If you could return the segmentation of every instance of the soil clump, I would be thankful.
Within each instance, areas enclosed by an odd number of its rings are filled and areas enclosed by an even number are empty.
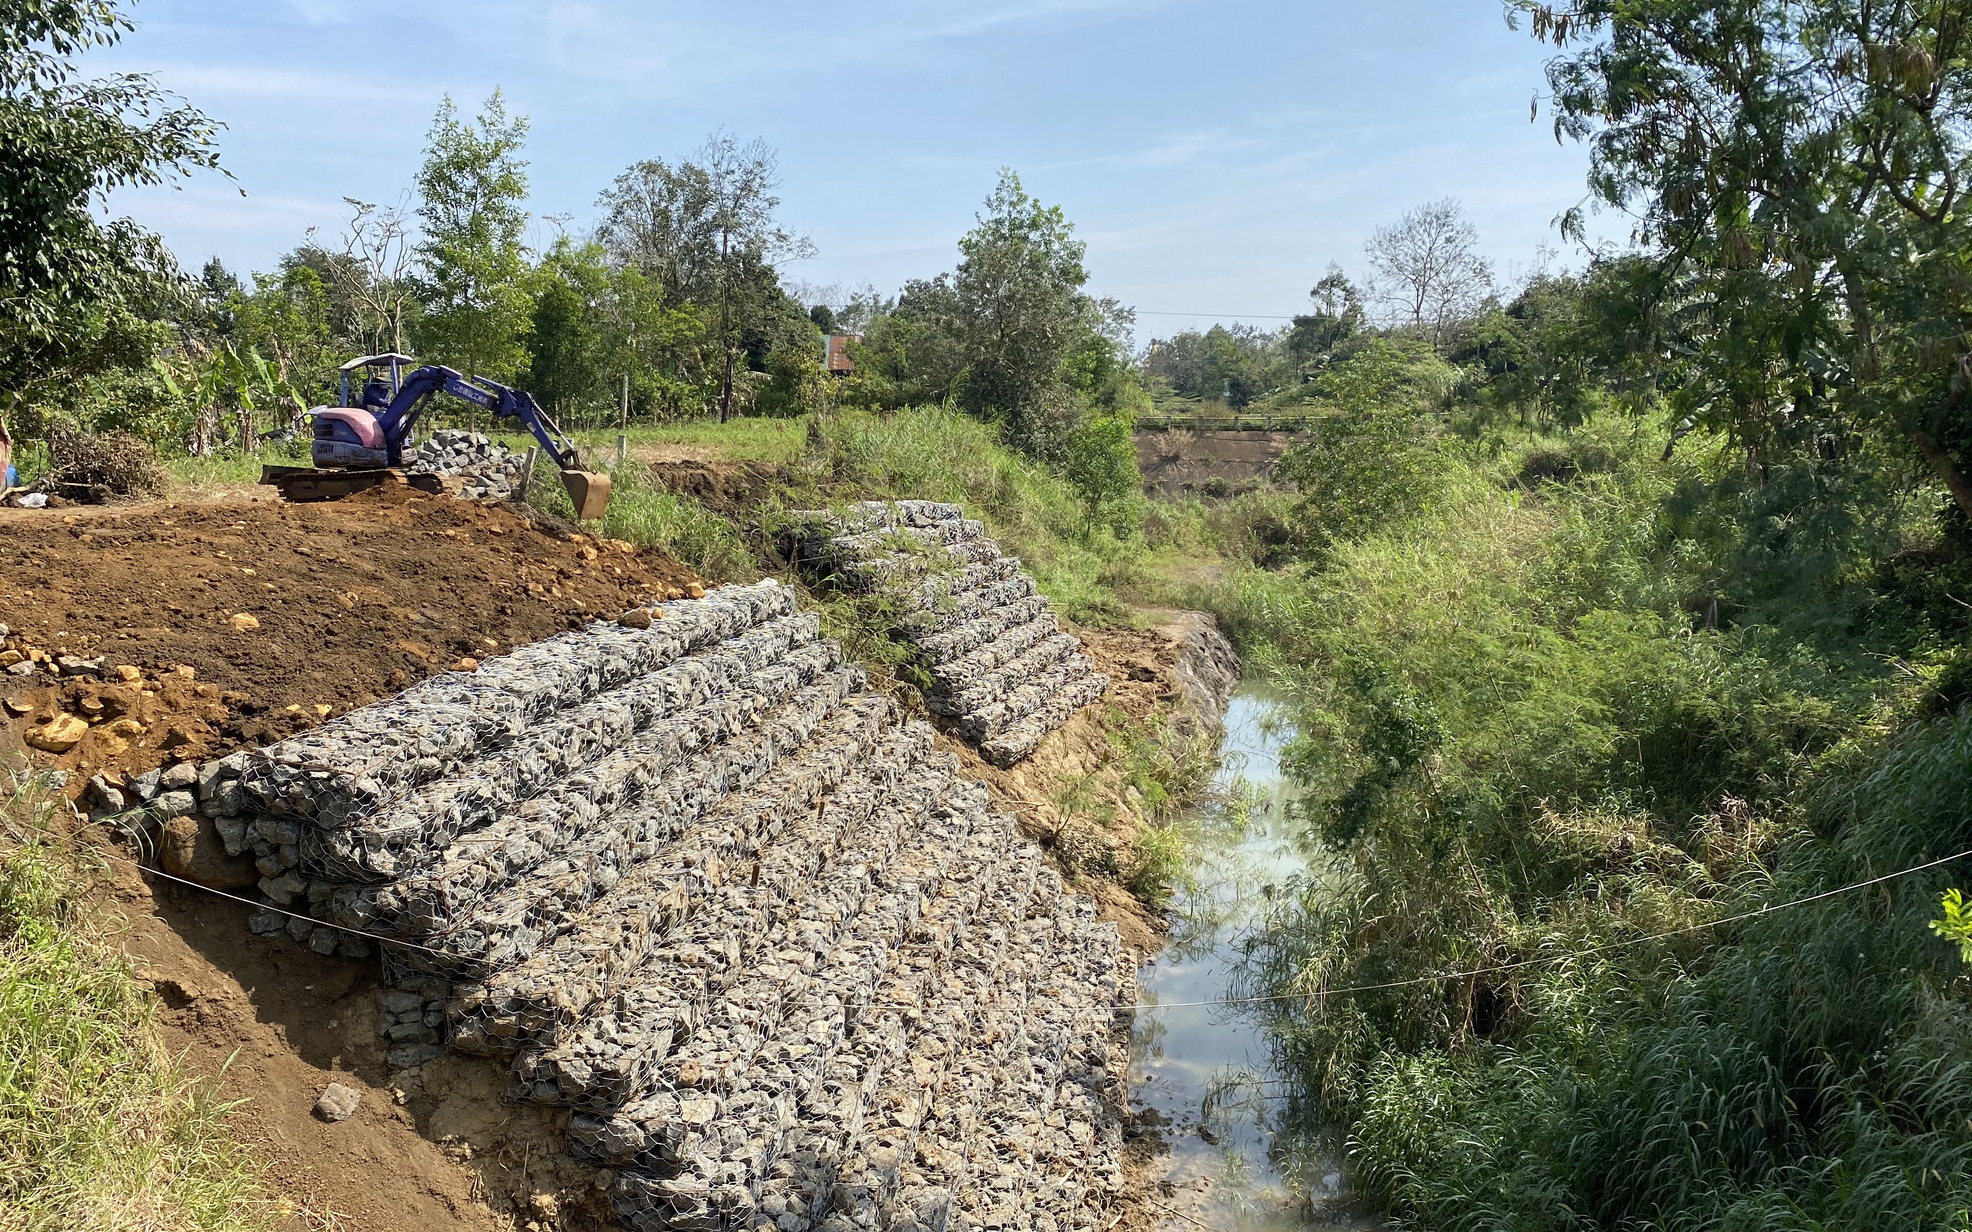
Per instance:
[[[693,499],[713,512],[729,517],[746,513],[760,506],[769,495],[788,482],[789,476],[786,467],[766,462],[686,459],[651,460],[648,465],[653,480],[668,490]]]
[[[17,738],[65,713],[87,721],[89,733],[65,752],[40,751],[37,765],[70,770],[73,788],[99,772],[112,781],[169,763],[202,760],[280,739],[441,671],[473,669],[478,659],[641,604],[703,591],[690,572],[659,552],[575,532],[524,509],[380,490],[322,504],[170,503],[74,512],[0,511],[0,621],[12,629],[4,651],[36,662],[33,672],[0,674],[0,718]],[[50,674],[45,661],[65,657],[84,665],[74,674]]]

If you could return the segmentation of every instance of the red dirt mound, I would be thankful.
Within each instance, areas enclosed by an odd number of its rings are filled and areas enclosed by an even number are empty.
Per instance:
[[[0,674],[0,715],[21,739],[65,713],[87,722],[88,733],[66,753],[36,752],[37,764],[113,776],[267,743],[422,679],[643,602],[700,592],[691,573],[662,554],[541,524],[519,511],[438,497],[376,491],[340,502],[308,505],[167,503],[74,512],[0,511],[0,621],[13,629],[0,660],[101,656],[103,678]]]

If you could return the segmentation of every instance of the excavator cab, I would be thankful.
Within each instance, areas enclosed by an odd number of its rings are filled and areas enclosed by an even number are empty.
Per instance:
[[[358,357],[340,365],[340,407],[350,408],[351,376],[359,371],[365,373],[358,406],[377,412],[387,409],[401,387],[404,368],[417,362],[411,357],[394,352]]]

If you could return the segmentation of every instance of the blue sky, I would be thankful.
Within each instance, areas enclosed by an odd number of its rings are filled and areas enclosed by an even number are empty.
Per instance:
[[[1063,206],[1087,243],[1093,289],[1139,308],[1139,339],[1216,319],[1297,312],[1330,260],[1360,276],[1367,234],[1424,200],[1461,198],[1503,275],[1525,270],[1542,244],[1561,248],[1552,220],[1584,197],[1585,152],[1555,143],[1547,116],[1528,122],[1545,54],[1526,32],[1506,29],[1497,0],[1220,0],[1017,0],[682,4],[620,0],[140,0],[135,33],[89,66],[141,70],[227,124],[221,153],[237,184],[203,176],[177,191],[127,192],[114,204],[163,234],[188,266],[216,253],[237,270],[267,269],[312,226],[336,233],[347,197],[392,203],[407,191],[434,108],[448,91],[469,112],[498,84],[531,121],[532,212],[589,223],[598,191],[635,159],[687,155],[716,127],[780,150],[785,220],[813,239],[819,255],[789,272],[812,285],[873,283],[881,291],[945,269],[1001,165],[1013,166],[1037,197]]]

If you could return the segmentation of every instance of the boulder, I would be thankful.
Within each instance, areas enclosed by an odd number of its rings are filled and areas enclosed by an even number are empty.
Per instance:
[[[46,752],[60,754],[69,752],[78,745],[89,730],[85,721],[76,716],[64,713],[56,716],[47,723],[29,728],[23,738],[30,747]]]
[[[315,1112],[328,1122],[339,1122],[345,1120],[357,1110],[361,1100],[361,1092],[338,1082],[330,1082],[315,1105]]]
[[[259,875],[252,857],[227,855],[224,843],[210,819],[194,815],[175,816],[164,823],[160,836],[161,862],[166,873],[215,889],[240,889],[257,885]]]

